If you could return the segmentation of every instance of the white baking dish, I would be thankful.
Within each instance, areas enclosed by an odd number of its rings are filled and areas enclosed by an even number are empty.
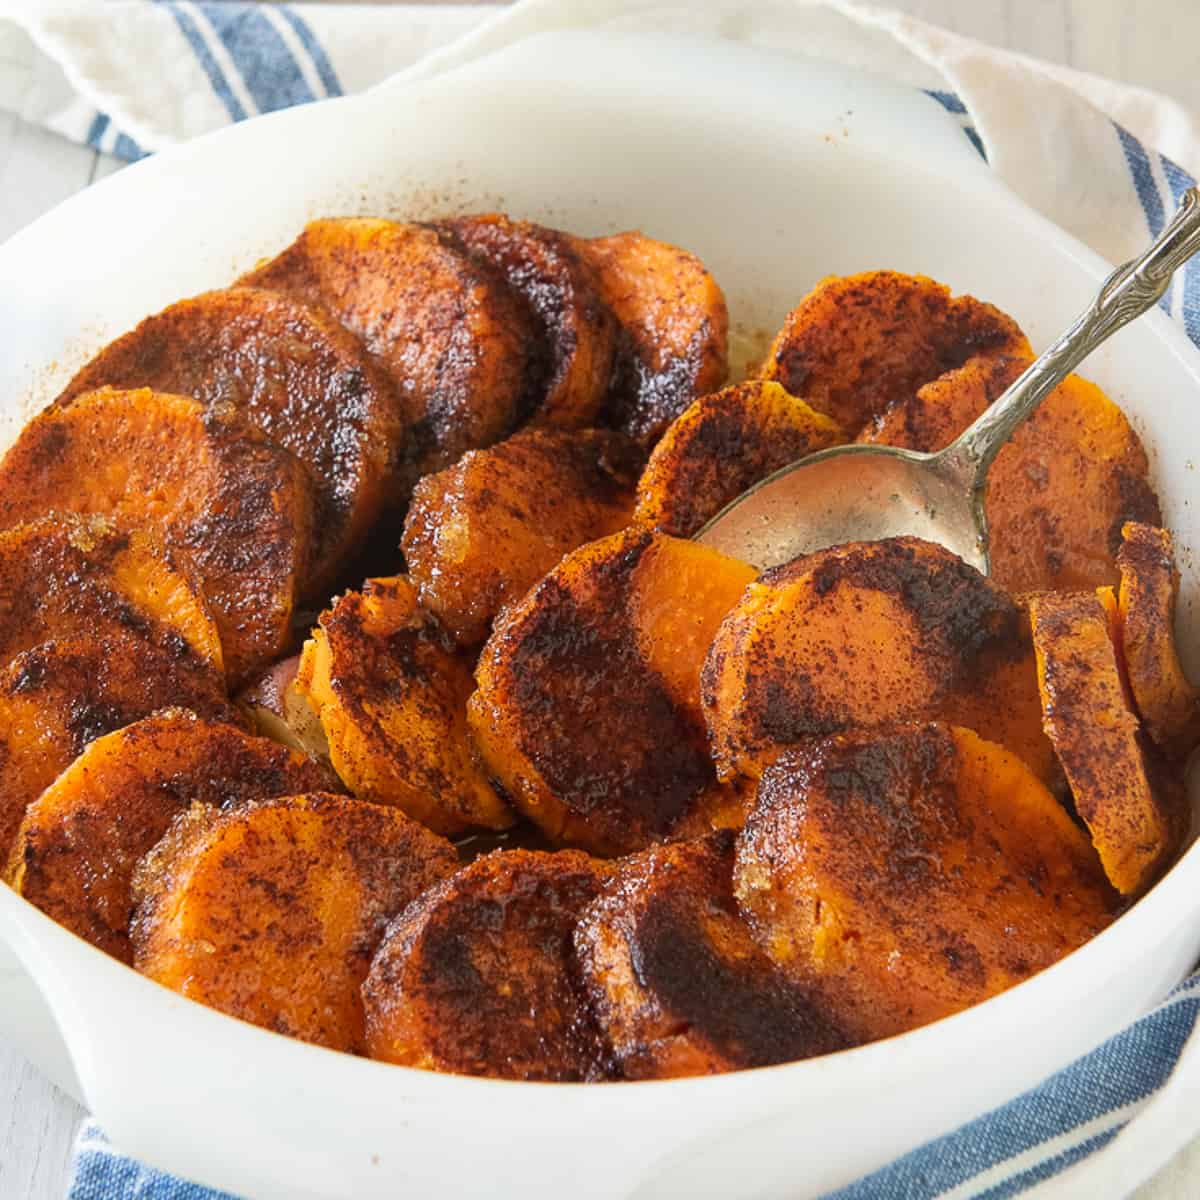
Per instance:
[[[289,239],[311,215],[364,212],[408,216],[497,205],[587,234],[635,226],[701,253],[725,287],[737,324],[769,330],[821,274],[885,266],[928,273],[1014,312],[1039,348],[1077,311],[1109,268],[1097,257],[1027,209],[993,179],[955,120],[928,97],[841,69],[716,43],[632,36],[554,35],[532,40],[435,81],[287,112],[223,132],[134,167],[73,199],[0,248],[0,438],[9,439],[30,405],[52,393],[87,352],[169,301],[222,283]],[[123,1149],[194,1179],[258,1198],[456,1196],[803,1197],[847,1181],[1014,1094],[1090,1048],[1163,995],[1200,953],[1200,853],[1193,848],[1154,891],[1109,930],[1053,969],[987,1004],[912,1034],[826,1059],[709,1079],[603,1086],[517,1084],[443,1076],[375,1064],[289,1041],[196,1006],[107,959],[0,886],[0,1027],[83,1099]],[[1200,357],[1159,312],[1119,335],[1085,367],[1130,413],[1151,449],[1156,482],[1182,554],[1186,661],[1200,662],[1191,608],[1200,525],[1189,446],[1200,445]]]

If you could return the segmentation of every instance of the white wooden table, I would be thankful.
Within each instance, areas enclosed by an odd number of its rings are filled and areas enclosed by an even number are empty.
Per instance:
[[[1154,87],[1200,111],[1200,0],[975,0],[889,0],[894,7],[982,40],[1132,83]],[[68,1179],[71,1145],[82,1111],[29,1066],[15,1049],[0,1042],[0,1200],[62,1200]],[[119,167],[114,160],[66,142],[0,113],[0,241],[63,199]],[[1200,1195],[1200,1141],[1138,1193],[1138,1200],[1191,1200]]]

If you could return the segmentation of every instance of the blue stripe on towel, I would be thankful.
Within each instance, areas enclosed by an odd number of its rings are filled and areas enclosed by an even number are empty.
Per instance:
[[[228,53],[260,112],[270,112],[317,99],[294,58],[277,30],[258,5],[234,3],[204,3],[199,6]]]
[[[923,89],[925,93],[937,101],[946,111],[956,115],[964,115],[968,112],[965,104],[955,93],[936,89]]]
[[[323,48],[316,39],[307,23],[303,18],[287,5],[281,5],[274,11],[290,25],[311,59],[328,96],[341,96],[343,92],[340,82],[331,62]]]
[[[161,0],[162,4],[173,16],[181,32],[191,47],[200,65],[205,72],[214,91],[234,121],[244,120],[248,115],[244,107],[234,94],[223,72],[191,17],[172,0]]]

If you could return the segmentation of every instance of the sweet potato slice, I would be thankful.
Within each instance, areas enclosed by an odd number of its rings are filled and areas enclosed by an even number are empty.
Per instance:
[[[294,454],[308,469],[315,496],[317,544],[312,557],[313,585],[318,589],[330,583],[340,564],[356,549],[386,504],[403,502],[408,491],[396,477],[404,431],[397,397],[388,379],[353,335],[320,310],[265,290],[236,288],[210,292],[172,305],[109,345],[77,374],[57,402],[62,406],[97,388],[140,389],[192,396],[211,412],[233,411],[263,431],[267,438]]]
[[[225,699],[221,673],[192,655],[174,655],[133,634],[108,631],[103,639],[82,637],[48,641],[20,653],[0,671],[0,864],[5,863],[28,806],[97,738],[171,704],[185,704],[213,719],[235,719],[234,711]]]
[[[1046,729],[1071,787],[1077,812],[1087,826],[1108,878],[1123,895],[1139,893],[1153,881],[1178,842],[1182,814],[1172,813],[1154,790],[1155,768],[1149,760],[1137,716],[1128,707],[1105,612],[1093,593],[1046,593],[1029,600]]]
[[[281,292],[299,301],[324,308],[364,342],[388,373],[399,392],[408,428],[399,468],[408,481],[452,463],[466,450],[491,444],[507,434],[521,417],[532,365],[528,348],[537,341],[528,314],[502,279],[479,265],[434,229],[378,219],[342,218],[312,221],[292,245],[242,278],[238,284]]]
[[[968,296],[952,297],[947,287],[926,277],[885,270],[822,280],[787,317],[760,371],[762,378],[778,380],[786,390],[832,418],[853,435],[893,403],[910,397],[923,385],[977,355],[1031,354],[1029,343],[1014,321],[997,308]]]
[[[525,415],[536,425],[575,429],[595,423],[613,374],[618,328],[615,317],[602,298],[599,277],[570,236],[527,221],[514,221],[498,213],[451,218],[437,225],[478,261],[500,275],[525,302],[542,348],[541,382]]]
[[[228,807],[250,801],[331,788],[332,775],[313,761],[265,739],[253,737],[228,724],[204,721],[189,711],[172,708],[92,741],[80,755],[27,809],[11,857],[7,879],[14,889],[65,927],[125,963],[133,961],[128,931],[132,909],[131,886],[136,863],[165,836],[174,817],[194,803]]]
[[[1124,524],[1117,562],[1121,577],[1118,599],[1118,618],[1121,651],[1132,695],[1149,737],[1168,755],[1177,759],[1185,758],[1200,741],[1200,691],[1189,681],[1178,658],[1174,640],[1175,610],[1179,581],[1170,534],[1166,530],[1137,522]]]
[[[599,893],[606,875],[605,865],[577,851],[540,852],[513,849],[482,856],[420,897],[391,925],[363,987],[369,1055],[391,1063],[454,1073],[536,1081],[579,1081],[605,1077],[605,1048],[571,976],[571,936],[581,910]]]
[[[469,721],[486,763],[517,807],[551,838],[604,854],[630,851],[667,836],[715,781],[702,725],[672,695],[664,675],[649,664],[640,647],[654,640],[648,627],[638,633],[630,603],[631,587],[640,563],[665,537],[629,529],[575,550],[498,620],[476,668],[478,688],[469,704]],[[680,591],[676,607],[688,610],[693,598]],[[656,606],[665,613],[670,607],[656,598]],[[714,564],[733,562],[714,554]]]
[[[940,719],[967,726],[1015,751],[1048,784],[1059,778],[1053,752],[1043,732],[1035,666],[1025,618],[1015,603],[991,582],[942,547],[911,538],[834,547],[771,569],[750,585],[717,632],[702,673],[703,703],[720,778],[758,777],[782,748],[812,738],[856,728],[875,728],[902,721]]]
[[[475,827],[501,829],[513,823],[512,813],[495,791],[477,762],[466,724],[466,703],[473,689],[471,667],[418,605],[416,590],[406,578],[369,580],[362,591],[345,593],[326,611],[303,650],[294,688],[317,715],[328,745],[331,764],[352,793],[365,801],[396,806],[440,833],[457,833]]]
[[[742,493],[777,470],[828,446],[847,440],[839,425],[770,381],[750,380],[696,400],[670,425],[656,445],[637,486],[635,521],[679,537],[690,537]]]
[[[569,551],[622,528],[628,523],[639,462],[635,449],[622,435],[601,431],[568,432],[526,429],[488,449],[468,453],[455,466],[421,480],[414,492],[402,542],[409,573],[419,587],[421,601],[464,646],[482,641],[499,609],[519,598]]]
[[[1010,591],[1083,590],[1117,582],[1115,556],[1125,521],[1160,521],[1159,504],[1147,480],[1148,462],[1141,441],[1119,408],[1098,387],[1075,375],[1058,387],[1001,451],[990,470],[986,504],[989,527],[992,578]],[[896,402],[859,436],[860,441],[886,443],[923,451],[941,450],[984,411],[1028,365],[1028,358],[1000,357],[974,359]]]
[[[0,464],[0,524],[10,525],[56,509],[113,516],[121,525],[150,529],[193,570],[218,625],[227,673],[233,683],[287,647],[295,604],[304,587],[312,535],[311,492],[301,463],[241,422],[207,413],[194,399],[146,391],[121,392],[104,389],[84,395],[64,409],[50,408],[29,422]]]
[[[145,975],[191,999],[270,1030],[343,1051],[361,1053],[366,1049],[360,988],[389,920],[422,892],[457,869],[457,858],[450,844],[397,811],[330,794],[318,793],[260,802],[225,811],[199,804],[178,817],[163,841],[143,860],[134,878],[135,915],[131,930],[135,967]]]
[[[787,751],[766,771],[738,846],[734,877],[735,894],[760,944],[775,961],[801,981],[820,978],[825,1002],[851,1035],[866,1041],[906,1031],[982,1001],[1053,963],[1100,931],[1114,915],[1115,901],[1086,836],[1015,755],[965,729],[933,723],[835,735]]]
[[[724,293],[699,259],[683,250],[633,231],[575,242],[584,258],[596,271],[602,296],[621,324],[622,337],[613,388],[605,407],[609,421],[647,446],[653,445],[665,429],[695,398],[716,391],[728,376],[728,318]]]
[[[738,912],[731,885],[733,838],[728,832],[697,841],[654,847],[622,861],[606,892],[586,909],[574,936],[581,980],[622,1075],[631,1080],[703,1075],[798,1060],[846,1048],[851,1041],[827,1014],[813,990],[795,984],[759,949]]]

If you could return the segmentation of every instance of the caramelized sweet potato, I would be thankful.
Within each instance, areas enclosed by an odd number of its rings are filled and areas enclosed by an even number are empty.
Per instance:
[[[1029,599],[1045,726],[1071,787],[1077,812],[1087,826],[1108,878],[1122,894],[1136,894],[1148,887],[1175,848],[1180,830],[1180,815],[1169,811],[1153,788],[1154,774],[1136,715],[1128,708],[1105,612],[1093,593],[1046,593]]]
[[[0,672],[0,864],[5,863],[27,808],[93,740],[171,704],[186,704],[212,719],[236,719],[225,697],[221,673],[193,656],[171,654],[131,633],[108,631],[102,640],[84,636],[45,642],[16,655]]]
[[[990,470],[986,504],[989,527],[992,578],[1013,592],[1086,589],[1117,582],[1114,558],[1126,520],[1160,521],[1158,502],[1147,480],[1148,462],[1140,440],[1119,408],[1098,387],[1074,375],[1057,388],[1001,451]],[[975,359],[896,402],[859,436],[860,441],[886,443],[923,451],[941,450],[984,411],[1028,365],[1028,358],[999,357]]]
[[[207,413],[195,399],[145,391],[122,392],[103,389],[80,397],[65,409],[51,408],[29,422],[0,464],[0,525],[11,525],[55,509],[114,516],[122,525],[150,529],[193,570],[217,623],[227,672],[234,683],[287,647],[296,600],[304,587],[312,536],[311,492],[301,463],[240,421]]]
[[[679,537],[691,537],[739,495],[777,470],[828,446],[847,440],[837,423],[812,409],[771,381],[750,380],[696,400],[670,425],[656,445],[637,486],[635,521]]]
[[[453,467],[420,480],[405,522],[403,548],[410,575],[419,586],[421,601],[464,646],[482,641],[499,609],[519,598],[568,552],[585,543],[623,528],[628,522],[639,461],[632,444],[618,434],[600,431],[523,430],[489,449],[468,453]]]
[[[1023,614],[1007,595],[944,548],[912,538],[834,547],[769,570],[750,586],[717,632],[702,673],[703,703],[720,778],[757,777],[782,749],[810,738],[858,728],[875,728],[902,721],[940,719],[967,726],[1015,751],[1047,784],[1058,781],[1053,752],[1042,731],[1034,658]]]
[[[447,842],[397,811],[329,794],[311,794],[251,804],[225,811],[198,804],[177,818],[164,840],[142,861],[134,880],[135,915],[131,929],[136,969],[189,998],[270,1030],[355,1054],[366,1050],[360,987],[389,920],[426,889],[456,870],[456,854]]]
[[[265,739],[249,736],[231,725],[204,721],[189,711],[172,708],[92,741],[66,770],[26,809],[6,876],[13,888],[59,923],[111,955],[127,963],[133,961],[128,931],[132,909],[131,884],[136,863],[164,837],[174,817],[194,803],[228,807],[251,801],[331,788],[332,776],[313,761]]]
[[[466,703],[473,689],[470,665],[456,653],[451,643],[419,607],[415,587],[405,578],[369,580],[362,591],[343,594],[321,617],[303,651],[294,687],[317,715],[328,745],[331,764],[350,791],[364,801],[396,806],[439,833],[457,833],[473,827],[504,828],[513,822],[512,814],[478,766],[466,725]]]
[[[649,665],[639,646],[654,640],[652,628],[637,632],[628,601],[639,564],[666,537],[629,529],[575,550],[498,620],[476,668],[478,688],[469,704],[469,721],[486,763],[517,807],[551,838],[604,854],[627,852],[668,836],[715,780],[703,729],[687,707],[676,703],[663,676]],[[678,609],[689,609],[693,597],[678,592]],[[663,613],[671,612],[665,601],[655,601]],[[713,563],[733,563],[716,555]]]
[[[202,403],[208,412],[235,412],[306,465],[315,496],[317,542],[312,556],[313,586],[319,589],[330,583],[340,564],[357,548],[386,504],[406,500],[407,490],[396,477],[404,431],[398,401],[390,382],[353,335],[322,311],[266,290],[238,288],[210,292],[172,305],[108,346],[75,376],[57,403],[61,406],[101,386],[187,395]]]
[[[832,418],[853,436],[893,403],[910,397],[923,385],[977,355],[1030,354],[1029,343],[1014,321],[995,307],[968,296],[952,297],[948,288],[926,277],[883,270],[823,279],[788,316],[761,369],[762,378],[778,380],[786,390]]]
[[[655,1079],[709,1074],[792,1061],[844,1049],[851,1041],[826,1014],[814,991],[793,983],[757,946],[738,912],[731,888],[733,837],[728,833],[703,840],[655,847],[622,861],[605,893],[586,909],[574,936],[580,972],[593,1012],[612,1047],[616,1065],[626,1079]]]
[[[1109,923],[1116,904],[1086,837],[1054,798],[1015,756],[966,729],[928,723],[837,735],[786,751],[766,772],[737,849],[734,892],[759,942],[774,960],[802,981],[820,978],[824,1002],[854,1037],[866,1040],[890,1036],[948,1015],[1016,984],[1079,946]]]
[[[540,385],[534,391],[527,416],[534,424],[573,429],[594,424],[612,377],[617,344],[618,322],[602,298],[598,276],[569,235],[526,221],[514,221],[499,213],[454,217],[436,225],[479,262],[502,277],[524,301],[541,344]]]
[[[139,531],[124,531],[105,518],[56,513],[0,532],[0,665],[46,640],[86,637],[101,645],[110,639],[127,645],[134,640],[161,654],[162,661],[177,663],[179,669],[204,673],[223,669],[222,648],[216,625],[193,576],[173,562],[159,542]]]
[[[728,316],[723,292],[698,258],[676,247],[633,231],[575,242],[580,252],[596,272],[602,296],[619,321],[622,335],[612,392],[606,404],[607,420],[648,447],[654,444],[669,424],[696,398],[717,390],[728,376]]]
[[[541,1081],[578,1081],[605,1077],[605,1048],[571,977],[571,936],[580,912],[598,893],[606,876],[605,865],[577,851],[542,852],[499,851],[480,858],[425,893],[395,920],[376,956],[363,989],[369,1055],[391,1063],[455,1073]]]
[[[1185,758],[1200,741],[1200,693],[1187,678],[1178,657],[1174,640],[1175,608],[1179,582],[1170,534],[1166,530],[1135,522],[1124,524],[1117,562],[1121,578],[1118,601],[1120,645],[1130,689],[1148,735],[1166,754],[1177,759]]]
[[[378,219],[342,218],[312,221],[292,245],[242,278],[239,285],[273,290],[326,310],[366,343],[388,373],[399,392],[407,427],[399,470],[408,481],[452,463],[466,450],[491,444],[510,432],[521,415],[532,366],[528,348],[536,342],[529,316],[503,280],[479,265],[434,229]]]

